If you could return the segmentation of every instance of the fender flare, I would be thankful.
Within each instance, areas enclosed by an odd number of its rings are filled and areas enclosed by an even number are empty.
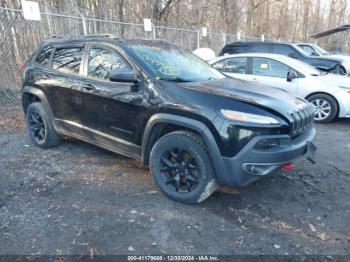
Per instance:
[[[166,123],[173,124],[187,128],[197,132],[203,139],[208,149],[208,152],[212,161],[218,183],[222,184],[228,179],[227,174],[225,166],[219,148],[213,135],[207,126],[201,122],[193,119],[181,116],[163,113],[159,113],[152,116],[148,121],[143,134],[142,140],[141,153],[141,157],[142,165],[146,165],[147,160],[147,156],[150,152],[151,149],[149,144],[152,131],[155,126],[160,123]]]
[[[22,103],[23,101],[23,94],[28,93],[36,96],[39,97],[40,100],[43,105],[48,111],[51,115],[52,116],[53,116],[53,112],[52,111],[49,103],[47,98],[45,94],[41,89],[31,86],[24,86],[22,92]],[[25,111],[24,108],[22,109]],[[23,112],[25,113],[27,112]]]

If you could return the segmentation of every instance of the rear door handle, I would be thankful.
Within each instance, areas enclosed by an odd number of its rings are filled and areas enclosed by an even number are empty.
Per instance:
[[[96,89],[93,85],[89,84],[86,84],[81,87],[87,90],[96,90]]]

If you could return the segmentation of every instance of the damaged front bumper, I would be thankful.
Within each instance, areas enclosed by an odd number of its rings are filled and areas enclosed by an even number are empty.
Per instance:
[[[281,168],[285,164],[290,162],[301,156],[305,156],[312,162],[314,162],[314,156],[316,148],[312,142],[316,133],[314,127],[311,128],[297,137],[292,139],[287,135],[280,135],[258,136],[252,139],[235,157],[231,158],[223,157],[223,161],[226,169],[226,173],[229,174],[229,180],[224,183],[234,186],[243,186],[275,171]]]

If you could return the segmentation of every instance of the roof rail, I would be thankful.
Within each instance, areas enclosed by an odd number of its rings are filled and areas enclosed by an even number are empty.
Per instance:
[[[103,37],[116,39],[119,38],[115,35],[111,34],[92,34],[90,35],[84,35],[72,36],[54,35],[50,36],[49,39],[62,39],[64,38],[69,39],[73,39],[90,38],[94,38]]]
[[[89,35],[85,35],[77,36],[83,38],[87,38],[102,37],[115,38],[119,38],[115,35],[113,34],[93,34]]]
[[[48,38],[62,38],[65,36],[59,35],[52,35]]]

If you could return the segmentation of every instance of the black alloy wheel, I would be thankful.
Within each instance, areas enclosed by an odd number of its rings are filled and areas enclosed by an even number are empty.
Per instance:
[[[38,112],[34,111],[32,111],[28,117],[29,117],[28,125],[29,131],[31,136],[35,142],[39,144],[43,142],[45,140],[46,132],[45,124],[42,117],[40,116]]]
[[[51,115],[48,110],[44,107],[42,103],[38,102],[33,102],[27,107],[26,114],[27,128],[30,136],[33,142],[38,146],[42,148],[48,148],[59,145],[62,140],[62,136],[58,133],[56,131],[53,125],[53,119]]]
[[[152,148],[150,155],[149,164],[151,173],[162,192],[171,199],[182,203],[193,204],[202,202],[212,194],[218,186],[216,180],[214,170],[208,150],[203,140],[199,135],[189,131],[179,130],[164,135],[158,139]]]
[[[166,184],[173,190],[177,192],[183,192],[185,193],[193,191],[197,186],[199,182],[200,178],[199,169],[196,161],[192,155],[184,149],[178,147],[165,151],[160,159],[159,170]]]

